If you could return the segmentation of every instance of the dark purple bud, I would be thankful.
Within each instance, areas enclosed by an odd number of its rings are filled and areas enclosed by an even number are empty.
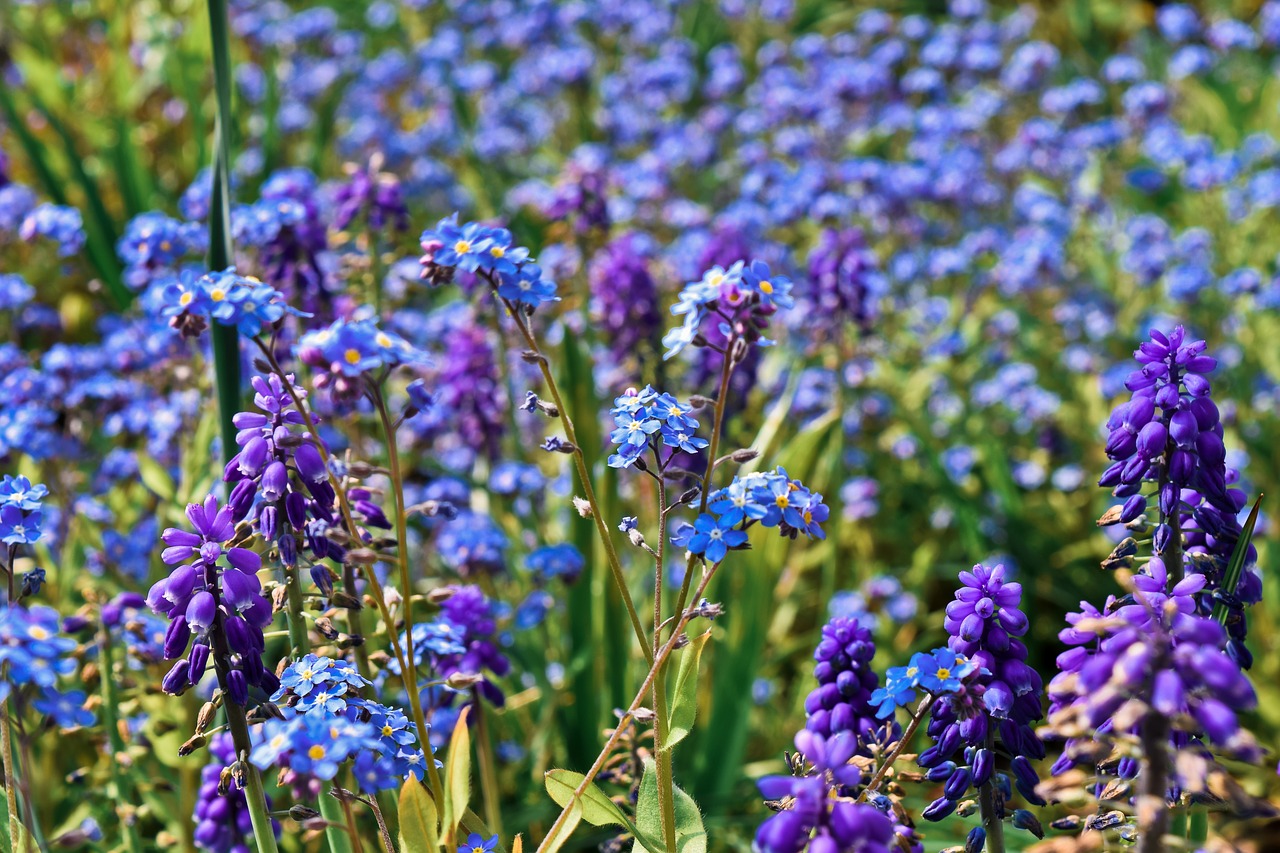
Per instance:
[[[163,655],[166,660],[176,659],[184,653],[190,640],[191,633],[184,615],[177,615],[167,629],[163,647]]]
[[[1147,501],[1143,495],[1139,494],[1131,497],[1125,502],[1121,510],[1120,521],[1123,523],[1127,523],[1139,517],[1146,509]]]
[[[186,620],[192,631],[203,636],[213,624],[216,618],[217,606],[215,598],[210,592],[202,590],[191,597],[185,611]]]
[[[976,753],[973,761],[972,784],[976,787],[980,787],[985,784],[991,779],[994,769],[994,754],[991,749],[979,748]]]
[[[1139,453],[1148,461],[1154,460],[1164,452],[1167,439],[1167,430],[1161,421],[1152,421],[1142,428],[1137,437],[1136,446]]]
[[[1121,481],[1125,483],[1138,483],[1142,478],[1150,464],[1140,456],[1135,455],[1127,461],[1123,469],[1121,476]]]
[[[1195,443],[1196,451],[1203,463],[1209,466],[1219,466],[1224,464],[1226,455],[1225,448],[1222,438],[1213,431],[1199,433]]]
[[[1217,744],[1224,744],[1237,734],[1239,727],[1235,714],[1229,707],[1219,700],[1204,696],[1193,710],[1194,716],[1204,729],[1211,741]]]
[[[1153,543],[1157,553],[1164,553],[1170,541],[1172,534],[1169,525],[1165,524],[1157,525],[1154,535]]]
[[[1171,455],[1169,462],[1169,476],[1172,481],[1179,484],[1188,484],[1196,469],[1196,461],[1193,455],[1182,449],[1177,449]]]
[[[238,705],[243,706],[248,702],[248,686],[244,673],[237,669],[232,669],[227,673],[226,678],[227,690],[231,701]]]
[[[257,648],[255,637],[261,637],[260,633],[253,630],[240,615],[231,615],[224,622],[224,629],[227,637],[228,645],[232,653],[243,655]]]
[[[930,804],[922,813],[922,817],[931,821],[936,821],[944,819],[954,812],[957,806],[957,802],[949,799],[944,796],[937,799]]]
[[[963,849],[963,853],[982,853],[985,847],[986,831],[981,826],[976,826],[971,829],[968,835]]]
[[[185,659],[177,661],[162,681],[162,690],[166,693],[172,695],[180,695],[191,686],[188,676],[189,670],[189,663]]]
[[[227,555],[227,562],[234,568],[249,574],[256,574],[261,568],[262,563],[260,555],[253,551],[245,548],[236,547],[228,550]]]
[[[261,490],[262,498],[265,502],[274,503],[282,499],[288,487],[288,470],[283,461],[277,460],[268,465],[261,478]]]
[[[305,496],[299,492],[292,491],[285,497],[285,510],[288,522],[294,530],[300,530],[304,528],[306,523],[306,512],[307,506]]]
[[[1111,487],[1121,482],[1121,474],[1127,464],[1123,461],[1117,461],[1106,469],[1098,482],[1099,487]]]
[[[257,489],[256,483],[252,480],[242,480],[234,486],[228,498],[227,506],[231,509],[233,521],[237,523],[247,517],[249,512],[252,508]]]
[[[193,685],[198,684],[206,670],[210,654],[210,649],[208,645],[196,642],[192,647],[189,663],[189,671],[188,678]]]
[[[299,446],[295,452],[294,461],[300,475],[306,483],[317,483],[327,480],[328,472],[324,461],[313,443],[308,442]]]
[[[1176,386],[1171,384],[1167,384],[1156,391],[1155,398],[1156,404],[1166,411],[1176,408],[1182,400]]]
[[[1201,376],[1194,374],[1187,374],[1183,379],[1183,383],[1188,394],[1198,399],[1206,399],[1210,392],[1210,383]]]
[[[1178,486],[1172,483],[1166,483],[1161,488],[1158,496],[1161,513],[1167,516],[1171,515],[1177,507],[1180,498],[1181,490]]]
[[[987,716],[983,714],[975,714],[961,720],[959,724],[962,738],[969,743],[976,743],[985,740],[987,729]]]
[[[261,586],[256,576],[244,573],[234,569],[229,569],[223,573],[221,578],[225,604],[238,613],[247,609],[255,604],[260,595]]]
[[[983,702],[988,711],[992,716],[1002,719],[1006,717],[1014,701],[1014,694],[1008,685],[1001,681],[997,680],[988,685],[983,695]]]
[[[1190,359],[1186,363],[1186,368],[1189,373],[1198,374],[1204,374],[1212,372],[1216,367],[1216,359],[1208,356],[1200,355]]]
[[[1196,418],[1190,411],[1184,409],[1176,412],[1170,417],[1169,430],[1170,436],[1179,447],[1186,448],[1193,446],[1199,431]]]
[[[958,725],[952,724],[945,729],[937,744],[940,756],[947,757],[954,753],[960,743],[960,731]]]
[[[291,568],[297,565],[297,542],[295,537],[290,533],[285,533],[279,537],[278,544],[281,562],[287,567]]]
[[[1155,410],[1154,402],[1149,397],[1141,396],[1133,399],[1124,416],[1124,425],[1132,432],[1136,432],[1152,420]]]
[[[1111,459],[1126,459],[1133,453],[1136,447],[1136,434],[1127,427],[1124,426],[1110,433],[1105,446],[1105,452]]]
[[[952,774],[944,786],[943,793],[948,799],[957,800],[963,795],[968,788],[970,783],[972,774],[969,768],[962,767]]]
[[[269,452],[269,447],[267,441],[259,435],[252,438],[244,445],[237,457],[239,471],[247,477],[256,477],[266,463]]]
[[[278,531],[277,527],[278,513],[276,504],[263,504],[258,515],[257,524],[259,532],[266,541],[274,541],[277,537]]]

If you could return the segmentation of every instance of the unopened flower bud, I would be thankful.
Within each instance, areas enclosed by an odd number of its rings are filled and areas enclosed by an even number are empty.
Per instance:
[[[295,804],[287,811],[290,818],[296,821],[301,822],[312,820],[320,816],[318,811],[301,804]]]
[[[217,705],[211,701],[204,703],[198,713],[195,730],[197,734],[203,734],[212,721],[217,711]]]
[[[465,690],[483,681],[483,676],[472,673],[454,672],[448,676],[445,682],[448,687],[455,690]]]
[[[439,587],[431,590],[426,594],[426,600],[430,603],[437,606],[441,605],[454,596],[457,588],[451,587]]]
[[[738,463],[744,463],[753,460],[759,456],[759,451],[752,448],[743,448],[736,450],[730,454],[731,459]]]
[[[357,635],[339,634],[336,643],[339,649],[345,650],[361,646],[364,642],[363,635]]]
[[[363,608],[362,602],[354,596],[342,591],[335,590],[330,596],[330,603],[334,606],[349,610],[359,610]]]
[[[379,561],[378,554],[374,550],[366,548],[355,548],[347,551],[345,555],[345,562],[350,564],[365,565],[373,565]]]

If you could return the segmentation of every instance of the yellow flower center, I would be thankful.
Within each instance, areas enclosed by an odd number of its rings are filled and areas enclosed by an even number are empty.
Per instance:
[[[914,667],[910,667],[906,670],[906,674],[910,677],[914,678],[918,673],[918,668],[913,666]]]
[[[713,273],[707,277],[708,283],[714,287],[719,287],[722,283],[724,279],[724,275],[720,273]]]
[[[775,499],[775,504],[780,508],[787,508],[789,505],[789,494],[783,494],[777,496]]]
[[[170,241],[165,240],[160,243],[160,248],[164,251],[169,251],[172,245]]]
[[[221,301],[225,299],[226,294],[224,290],[220,288],[216,288],[211,291],[210,296],[213,301]]]
[[[348,364],[355,365],[360,361],[360,355],[359,351],[353,348],[348,348],[344,354],[344,358]]]
[[[767,280],[762,280],[759,284],[760,291],[766,294],[772,294],[774,288],[771,282]]]
[[[495,245],[489,250],[491,255],[495,258],[501,258],[505,256],[505,250],[503,247]]]
[[[325,752],[324,747],[318,744],[310,747],[308,751],[308,756],[313,760],[319,760],[325,757]]]
[[[951,675],[951,669],[944,667],[940,667],[937,671],[937,677],[942,680],[950,679]]]
[[[381,332],[376,335],[375,340],[378,345],[384,347],[391,347],[391,339],[384,333]]]
[[[454,248],[455,253],[460,254],[466,254],[471,251],[472,245],[470,241],[466,240],[460,240],[455,243]]]
[[[382,735],[385,737],[390,737],[394,731],[390,725],[384,725],[381,730]]]
[[[189,292],[185,292],[181,294],[179,299],[179,303],[182,307],[186,307],[191,303],[193,299],[193,295]]]
[[[307,668],[302,670],[299,674],[303,679],[309,680],[314,676],[314,672],[311,668]]]
[[[811,523],[812,521],[812,512],[809,510],[805,510],[803,514],[803,518],[806,524]]]
[[[35,639],[40,640],[44,640],[51,636],[50,632],[45,629],[41,626],[32,626],[30,629],[30,636]]]

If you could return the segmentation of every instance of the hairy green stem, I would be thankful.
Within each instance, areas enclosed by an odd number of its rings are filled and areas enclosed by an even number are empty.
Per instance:
[[[501,299],[509,315],[520,332],[530,353],[538,366],[555,405],[568,442],[574,446],[573,456],[577,473],[599,535],[602,541],[613,578],[625,605],[636,636],[647,662],[652,666],[654,657],[626,582],[609,527],[604,518],[594,490],[583,450],[579,444],[573,422],[567,410],[547,359],[541,350],[525,313],[507,299]]]
[[[8,816],[8,831],[10,839],[10,849],[16,853],[20,842],[24,837],[17,796],[17,774],[15,770],[15,753],[12,743],[12,733],[9,721],[9,712],[11,704],[7,698],[0,705],[0,746],[3,750],[4,778]]]
[[[655,768],[660,819],[664,842],[669,853],[676,853],[673,768],[671,751],[664,748],[668,737],[669,715],[666,693],[666,676],[665,665],[658,664],[656,668],[653,690]],[[658,484],[659,528],[658,544],[655,555],[655,574],[653,640],[655,660],[660,648],[663,618],[662,603],[662,589],[664,581],[664,562],[667,512],[665,476],[659,464]]]
[[[569,804],[564,807],[545,835],[543,841],[537,849],[537,853],[545,853],[547,841],[555,838],[569,815],[574,802],[580,799],[604,765],[620,738],[629,721],[651,691],[658,672],[674,649],[678,637],[693,616],[693,611],[685,611],[676,619],[673,633],[661,648],[633,700],[616,725],[598,756],[573,793]],[[694,595],[701,596],[721,564],[715,563],[705,572]]]
[[[894,747],[882,762],[866,787],[858,798],[858,802],[865,802],[870,793],[876,791],[891,767],[908,744],[924,720],[935,699],[934,695],[928,695],[919,704],[908,725]]]
[[[133,790],[129,774],[121,765],[120,756],[125,752],[125,744],[119,730],[118,696],[115,679],[113,646],[108,626],[103,622],[100,626],[99,647],[101,660],[100,683],[103,702],[103,725],[107,733],[111,751],[110,761],[115,793],[117,817],[121,826],[126,848],[131,853],[141,853],[142,843],[136,821]]]

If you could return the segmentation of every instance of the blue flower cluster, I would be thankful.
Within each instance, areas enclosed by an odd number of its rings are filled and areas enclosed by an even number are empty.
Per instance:
[[[382,331],[372,319],[352,320],[339,319],[326,328],[307,332],[297,341],[296,352],[299,360],[317,370],[315,386],[329,391],[335,402],[350,406],[364,391],[363,378],[381,370],[403,365],[421,365],[429,361],[426,354],[395,333]]]
[[[609,467],[626,468],[635,464],[647,450],[652,450],[658,467],[663,469],[677,453],[696,453],[708,446],[708,441],[695,435],[700,423],[693,415],[693,407],[681,403],[670,394],[658,392],[649,385],[642,390],[631,389],[615,399],[611,414],[616,425],[609,438],[616,446],[616,452],[608,457]],[[663,461],[659,456],[659,446],[669,448],[668,457]]]
[[[280,675],[280,687],[270,698],[279,704],[287,719],[266,721],[249,758],[260,770],[279,765],[283,772],[282,782],[300,790],[334,777],[341,765],[352,759],[354,774],[362,790],[372,793],[399,785],[410,773],[421,779],[425,770],[424,757],[412,725],[404,713],[361,696],[361,689],[371,684],[350,663],[309,653],[288,666]]]
[[[288,314],[298,315],[302,313],[288,306],[281,292],[255,278],[238,275],[233,268],[200,275],[190,270],[157,281],[158,295],[154,301],[159,315],[167,318],[171,326],[187,336],[198,336],[210,321],[235,328],[246,337],[256,336]]]
[[[456,213],[439,222],[435,228],[424,231],[421,237],[422,257],[422,278],[433,285],[445,283],[453,279],[455,269],[484,277],[501,299],[533,309],[542,304],[558,300],[555,283],[544,277],[542,269],[534,262],[526,248],[514,245],[511,233],[503,228],[493,228],[473,221],[459,226]]]
[[[670,330],[662,340],[667,349],[664,357],[669,359],[691,344],[705,343],[703,324],[710,319],[724,339],[743,339],[748,343],[771,344],[760,334],[769,317],[779,309],[793,307],[794,301],[791,295],[792,283],[786,276],[772,273],[768,264],[754,259],[749,265],[740,260],[726,267],[716,265],[705,271],[700,280],[686,284],[672,308],[672,314],[684,316],[682,324]]]
[[[21,476],[16,477],[6,474],[0,482],[0,541],[9,546],[30,545],[40,539],[42,522],[42,502],[49,490],[42,484],[33,485],[28,478]]]

